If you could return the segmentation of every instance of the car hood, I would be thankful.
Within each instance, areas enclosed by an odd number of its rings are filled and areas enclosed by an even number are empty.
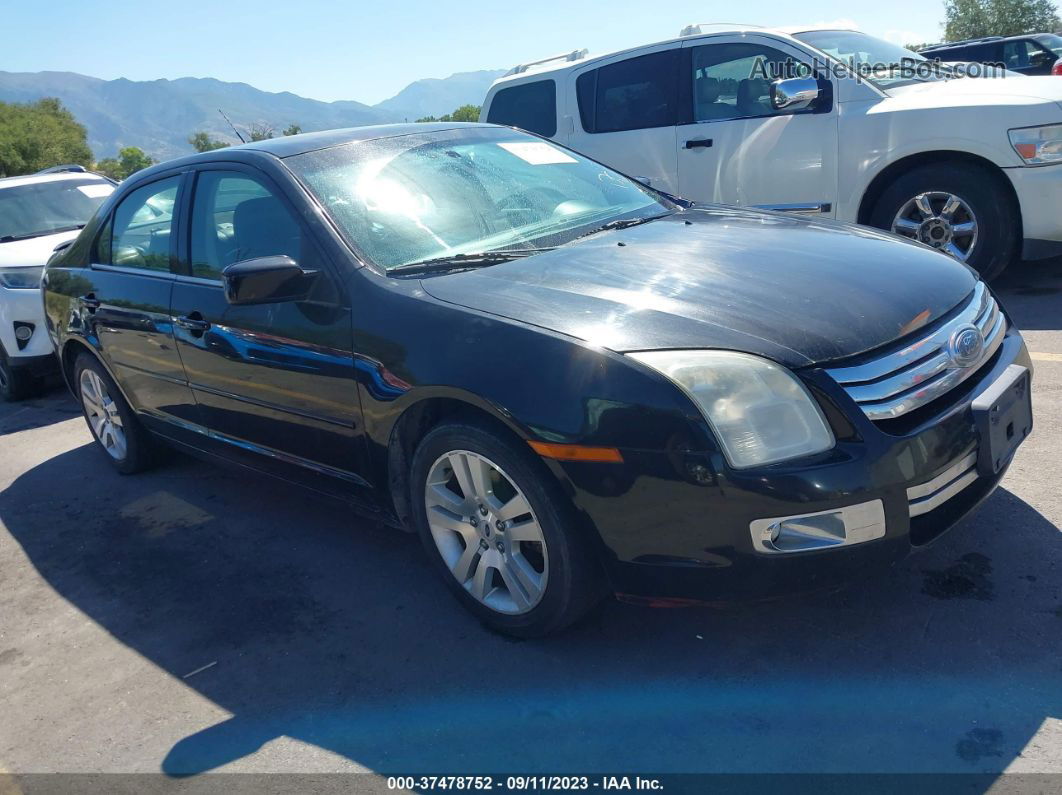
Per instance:
[[[80,230],[75,230],[28,239],[0,243],[0,267],[26,266],[44,266],[58,244],[77,238]]]
[[[979,78],[975,77],[927,82],[889,88],[886,93],[891,97],[930,107],[949,106],[959,104],[1034,104],[1043,102],[1062,103],[1062,79],[1056,76],[1030,76],[1012,75],[1007,77],[989,78]]]
[[[773,213],[714,207],[686,211],[625,230],[598,234],[552,251],[486,268],[422,279],[422,289],[438,300],[541,327],[619,352],[679,348],[721,348],[760,354],[792,367],[841,358],[872,349],[911,332],[948,312],[973,290],[977,278],[971,270],[950,257],[884,233],[844,224],[800,219]]]

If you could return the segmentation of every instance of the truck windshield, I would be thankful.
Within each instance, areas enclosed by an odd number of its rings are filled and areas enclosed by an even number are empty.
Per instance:
[[[86,224],[103,200],[113,192],[114,187],[110,182],[97,178],[82,179],[66,179],[0,187],[0,241],[5,242],[43,236],[76,229]]]
[[[675,207],[640,184],[608,168],[544,140],[509,129],[484,127],[421,133],[364,141],[288,157],[284,162],[306,184],[333,219],[349,244],[362,256],[389,270],[412,264],[475,255],[479,261],[494,261],[504,255],[526,253],[561,245],[613,222],[633,223],[666,214]]]
[[[920,82],[947,79],[951,73],[946,67],[930,68],[931,64],[925,57],[898,45],[855,31],[832,30],[828,31],[812,31],[795,34],[796,38],[814,47],[835,60],[844,63],[878,87],[883,89]]]

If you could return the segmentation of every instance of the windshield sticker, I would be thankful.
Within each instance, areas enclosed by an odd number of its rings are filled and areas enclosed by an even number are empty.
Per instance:
[[[578,161],[556,147],[544,142],[508,142],[497,145],[532,165],[562,164],[575,163]]]
[[[92,198],[105,197],[110,195],[113,190],[113,186],[106,184],[77,185],[78,190],[88,197]]]

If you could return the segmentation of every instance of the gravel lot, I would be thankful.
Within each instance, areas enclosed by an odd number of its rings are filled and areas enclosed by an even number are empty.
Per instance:
[[[978,513],[931,547],[880,577],[835,594],[718,609],[654,610],[609,603],[595,619],[558,638],[516,643],[487,633],[456,604],[425,564],[417,539],[366,525],[341,505],[283,485],[181,457],[161,469],[134,478],[115,475],[92,445],[78,408],[61,390],[26,404],[0,406],[0,773],[54,772],[373,771],[382,774],[508,772],[1013,772],[1062,773],[1062,263],[1018,267],[997,287],[1036,356],[1036,428],[1000,488]]]

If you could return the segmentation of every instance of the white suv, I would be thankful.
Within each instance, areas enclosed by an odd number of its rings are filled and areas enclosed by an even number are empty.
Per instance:
[[[46,328],[40,285],[43,267],[57,246],[74,239],[102,201],[114,191],[114,183],[106,178],[86,172],[80,166],[66,166],[33,175],[0,179],[0,399],[17,400],[33,394],[43,377],[55,369],[55,355]]]
[[[558,141],[664,191],[694,201],[751,206],[874,225],[949,252],[991,279],[1018,256],[1033,260],[1062,254],[1062,79],[1055,77],[961,77],[902,48],[855,31],[735,29],[707,33],[692,25],[678,38],[598,57],[587,57],[585,50],[518,66],[491,85],[480,120],[520,127]]]

